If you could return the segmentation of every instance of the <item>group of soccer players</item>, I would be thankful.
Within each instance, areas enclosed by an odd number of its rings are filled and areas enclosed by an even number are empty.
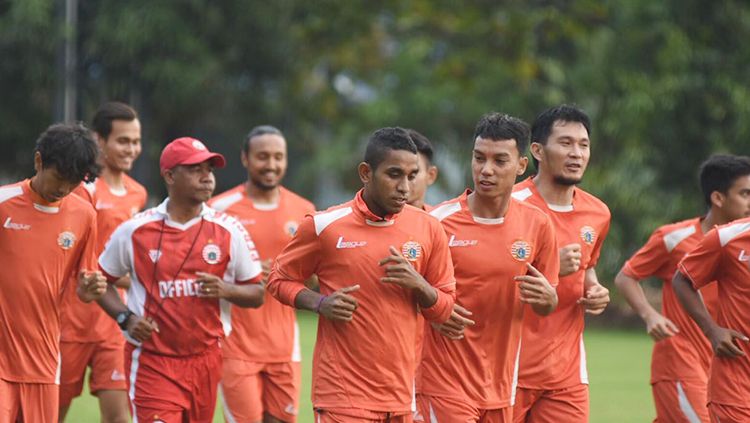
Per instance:
[[[88,129],[78,124],[54,124],[37,139],[34,177],[0,188],[0,252],[8,270],[0,280],[0,422],[62,422],[73,399],[81,393],[86,369],[90,368],[89,388],[99,399],[102,421],[211,422],[219,390],[227,422],[296,422],[300,384],[299,332],[293,309],[307,309],[320,315],[313,363],[312,396],[316,422],[588,422],[589,412],[588,378],[583,340],[584,314],[601,314],[609,302],[609,291],[599,282],[595,268],[610,225],[610,212],[604,203],[579,187],[591,156],[591,121],[581,109],[564,105],[545,110],[530,125],[507,114],[491,113],[481,117],[470,140],[472,188],[433,208],[425,203],[425,192],[438,176],[429,139],[414,130],[383,128],[372,133],[357,171],[363,187],[349,202],[316,213],[313,204],[280,185],[288,166],[286,139],[276,127],[258,125],[243,140],[240,158],[248,180],[213,198],[215,170],[227,162],[195,138],[177,138],[163,149],[159,164],[169,197],[146,211],[147,190],[127,175],[142,150],[138,113],[123,103],[102,104]],[[746,357],[750,286],[750,158],[724,155],[709,158],[700,169],[700,181],[708,211],[704,216],[660,228],[624,266],[614,283],[644,320],[655,343],[651,380],[659,422],[750,421],[750,360]],[[654,275],[664,280],[662,313],[650,306],[637,281]],[[516,184],[528,167],[529,149],[536,174]]]

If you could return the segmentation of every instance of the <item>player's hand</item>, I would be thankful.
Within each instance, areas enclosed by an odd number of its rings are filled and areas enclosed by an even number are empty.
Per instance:
[[[77,293],[80,299],[86,303],[97,300],[107,291],[107,281],[100,271],[87,272],[83,270],[79,272],[78,279]]]
[[[464,331],[467,326],[471,326],[475,324],[475,322],[468,318],[473,315],[470,311],[457,304],[454,304],[453,310],[448,320],[442,324],[434,323],[431,324],[433,328],[446,337],[453,340],[459,340],[464,338]]]
[[[610,302],[609,291],[607,288],[597,283],[587,289],[584,297],[580,298],[576,303],[583,306],[587,314],[598,315],[602,313]]]
[[[317,312],[328,319],[334,321],[339,321],[348,322],[352,320],[354,313],[358,307],[357,299],[348,294],[355,292],[361,288],[358,284],[340,289],[327,296],[323,297],[318,308]]]
[[[733,358],[745,355],[741,348],[734,342],[734,338],[746,342],[750,341],[748,337],[732,329],[724,328],[716,326],[707,335],[712,345],[714,351],[717,356]]]
[[[654,312],[645,318],[646,328],[648,335],[652,337],[657,342],[670,337],[674,336],[679,333],[679,328],[670,320],[658,312]]]
[[[514,280],[522,282],[519,284],[520,296],[520,300],[524,303],[541,307],[556,307],[558,299],[556,290],[548,281],[545,276],[529,263],[526,262],[528,273],[524,275],[515,276]]]
[[[383,283],[389,283],[397,285],[407,289],[418,289],[424,287],[427,283],[424,279],[404,257],[399,252],[395,247],[391,246],[389,248],[390,255],[384,258],[379,261],[379,266],[384,267],[386,275],[379,280]]]
[[[148,318],[141,316],[132,315],[128,321],[127,330],[130,337],[139,342],[143,342],[149,339],[154,331],[158,333],[159,329],[157,323],[152,318]]]
[[[573,243],[562,247],[559,252],[560,260],[560,267],[559,276],[566,276],[576,272],[580,269],[582,256],[581,249],[581,245],[577,243]]]
[[[262,283],[265,284],[269,281],[268,280],[272,267],[273,261],[270,259],[262,261],[261,260],[262,274]]]
[[[227,298],[231,295],[231,288],[230,284],[225,283],[222,279],[215,275],[203,272],[196,272],[197,277],[196,281],[199,287],[198,292],[200,297],[216,299]]]

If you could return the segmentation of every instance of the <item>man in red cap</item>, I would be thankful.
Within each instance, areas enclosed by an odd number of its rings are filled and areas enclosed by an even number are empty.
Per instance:
[[[128,341],[125,356],[129,396],[136,421],[190,422],[211,422],[215,407],[216,393],[222,367],[219,341],[231,330],[229,303],[242,307],[259,307],[263,301],[261,265],[250,237],[238,221],[205,205],[215,187],[213,168],[225,166],[224,156],[210,152],[200,140],[185,137],[174,140],[164,148],[160,160],[161,173],[167,186],[168,198],[158,206],[139,214],[116,229],[99,259],[99,266],[111,284],[99,303],[118,323]],[[129,272],[131,279],[127,306],[122,303],[113,283]]]

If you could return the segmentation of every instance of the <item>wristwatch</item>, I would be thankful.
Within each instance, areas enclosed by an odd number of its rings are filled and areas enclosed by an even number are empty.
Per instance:
[[[132,311],[128,310],[118,313],[115,317],[115,319],[117,323],[121,330],[126,331],[127,329],[127,325],[128,321],[131,316],[135,315]]]

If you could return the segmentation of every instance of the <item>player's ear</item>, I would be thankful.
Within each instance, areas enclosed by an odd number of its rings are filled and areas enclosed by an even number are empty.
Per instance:
[[[725,195],[719,191],[714,191],[710,194],[710,198],[712,205],[712,206],[716,206],[718,208],[722,208],[725,200]]]
[[[247,169],[249,165],[249,161],[248,156],[250,153],[249,151],[243,151],[245,150],[241,151],[240,155],[242,166]]]
[[[165,169],[167,170],[162,170],[161,174],[167,186],[174,184],[174,169]]]
[[[433,184],[436,180],[439,172],[437,167],[433,165],[430,165],[427,170],[427,185],[429,186]]]
[[[41,157],[41,153],[37,150],[34,154],[34,164],[35,172],[38,173],[42,170],[43,166]]]
[[[373,176],[373,172],[369,164],[365,162],[361,162],[358,166],[358,172],[360,179],[363,184],[367,184],[371,181]]]
[[[532,155],[537,161],[542,162],[543,160],[544,155],[543,146],[541,143],[536,142],[532,142],[530,145],[530,150]]]
[[[520,176],[524,174],[527,168],[529,159],[525,156],[523,156],[519,158],[519,162],[518,167],[516,172],[517,176]]]

